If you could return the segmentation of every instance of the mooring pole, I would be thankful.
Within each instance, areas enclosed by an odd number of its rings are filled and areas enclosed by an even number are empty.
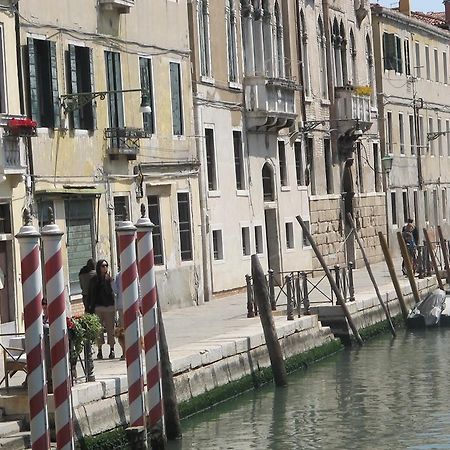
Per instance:
[[[300,215],[299,214],[296,218],[302,228],[304,236],[307,238],[321,265],[326,274],[332,289],[335,294],[337,299],[337,303],[342,307],[344,314],[357,341],[362,346],[363,341],[347,307],[345,301],[334,280],[332,275],[325,262],[322,255],[319,250],[315,242]]]
[[[411,259],[401,232],[397,231],[397,237],[398,243],[400,248],[409,281],[412,291],[415,302],[416,303],[420,302],[420,297],[415,280],[414,272],[412,266]]]
[[[254,297],[259,309],[259,314],[271,363],[275,384],[278,386],[287,386],[287,374],[280,344],[278,340],[277,334],[270,305],[269,295],[263,270],[259,261],[258,257],[255,253],[251,258],[251,263],[254,292]]]
[[[426,228],[423,228],[423,231],[426,243],[431,260],[432,265],[435,273],[438,285],[440,289],[445,290],[442,282],[437,264],[436,258],[432,248],[431,242],[428,235]]]
[[[363,243],[361,239],[356,230],[354,222],[352,217],[350,213],[347,213],[347,219],[348,219],[353,231],[353,233],[358,243],[370,279],[374,287],[377,297],[382,308],[384,312],[390,328],[392,335],[396,337],[395,329],[393,324],[388,310],[385,304],[382,299],[379,289],[366,254]]]
[[[382,232],[378,232],[379,241],[382,248],[385,259],[386,264],[388,268],[397,296],[400,306],[404,320],[406,321],[408,314],[408,309],[406,305],[400,285],[398,280],[393,262],[389,250],[387,242]]]
[[[446,242],[443,236],[441,226],[438,226],[437,228],[439,236],[445,266],[446,274],[446,282],[450,284],[450,271],[449,256],[448,254]]]

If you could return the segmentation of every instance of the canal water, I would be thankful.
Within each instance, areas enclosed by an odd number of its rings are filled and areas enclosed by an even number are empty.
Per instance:
[[[298,449],[359,449],[413,449],[417,450],[450,449],[450,328],[414,331],[400,330],[396,339],[386,335],[369,341],[361,348],[347,349],[312,365],[308,369],[290,375],[288,387],[282,389],[269,385],[226,402],[182,422],[183,440],[169,445],[170,450],[197,449],[201,450],[216,449],[259,449],[283,450]]]

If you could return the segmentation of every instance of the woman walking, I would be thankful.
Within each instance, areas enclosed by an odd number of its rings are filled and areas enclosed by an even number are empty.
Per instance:
[[[110,347],[109,359],[115,359],[114,347],[115,343],[114,333],[115,317],[115,308],[114,295],[112,285],[112,279],[108,272],[108,264],[106,260],[100,259],[96,265],[96,275],[90,281],[88,299],[88,312],[97,314],[107,334],[107,342]],[[104,333],[102,333],[97,341],[98,349],[97,359],[103,359],[102,346],[104,343]]]

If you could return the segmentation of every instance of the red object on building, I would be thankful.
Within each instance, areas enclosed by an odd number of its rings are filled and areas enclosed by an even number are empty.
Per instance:
[[[37,122],[29,118],[12,118],[7,121],[7,126],[8,134],[14,136],[35,136],[36,132]]]

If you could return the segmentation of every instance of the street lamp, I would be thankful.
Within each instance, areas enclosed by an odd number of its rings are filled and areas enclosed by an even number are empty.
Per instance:
[[[83,108],[86,104],[92,103],[95,98],[99,98],[100,100],[104,100],[108,94],[116,94],[132,92],[141,92],[141,96],[140,113],[152,113],[150,102],[149,92],[144,89],[128,89],[126,90],[117,90],[92,92],[65,94],[60,96],[60,102],[65,114],[67,114]]]
[[[386,172],[387,176],[389,176],[389,174],[392,168],[393,162],[393,155],[391,154],[386,154],[381,160],[382,166],[384,171]]]

